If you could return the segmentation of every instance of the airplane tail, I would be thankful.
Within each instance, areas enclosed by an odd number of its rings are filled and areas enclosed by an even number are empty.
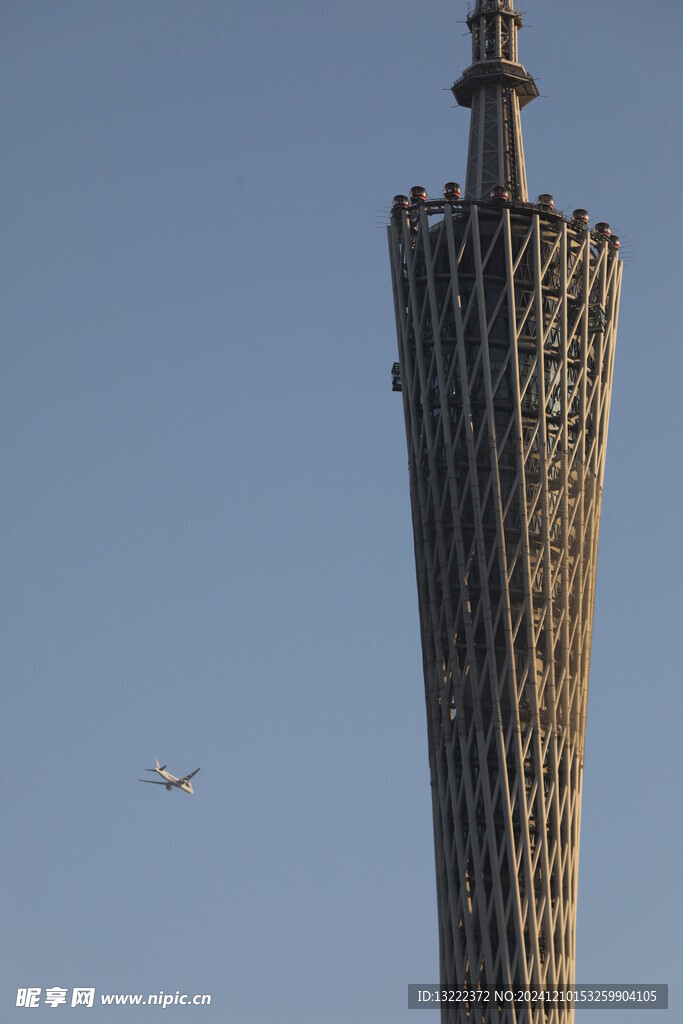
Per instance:
[[[156,762],[156,768],[146,769],[145,770],[153,772],[157,771],[161,771],[165,770],[167,766],[165,765],[161,766],[157,757]]]

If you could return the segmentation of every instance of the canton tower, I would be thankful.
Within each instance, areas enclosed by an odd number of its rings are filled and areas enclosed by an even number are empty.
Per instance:
[[[587,210],[561,213],[547,192],[529,202],[519,111],[539,94],[533,79],[518,60],[517,37],[523,19],[511,0],[478,0],[466,19],[472,36],[472,64],[452,87],[456,101],[471,111],[465,190],[448,181],[442,197],[431,199],[420,185],[394,199],[388,232],[399,357],[393,368],[393,390],[403,391],[426,703],[436,865],[441,983],[474,989],[564,987],[575,983],[575,942],[582,775],[600,516],[622,268],[618,239],[603,221],[590,228]],[[508,1024],[568,1024],[574,1010],[562,1004],[442,1006],[442,1021]]]

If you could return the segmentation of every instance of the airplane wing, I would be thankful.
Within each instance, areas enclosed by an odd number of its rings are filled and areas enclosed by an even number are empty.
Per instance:
[[[199,772],[200,768],[198,768],[191,773],[187,775],[181,780],[179,781],[183,782],[186,782],[193,778],[198,772]]]
[[[159,781],[153,780],[141,779],[137,780],[147,784],[152,784],[165,786],[167,783]]]

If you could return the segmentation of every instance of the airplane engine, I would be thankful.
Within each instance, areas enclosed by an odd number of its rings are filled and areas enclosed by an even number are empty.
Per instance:
[[[167,783],[166,788],[170,793],[172,791],[173,787],[172,785],[168,784]]]

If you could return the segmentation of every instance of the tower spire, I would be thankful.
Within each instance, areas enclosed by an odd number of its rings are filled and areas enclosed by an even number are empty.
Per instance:
[[[476,0],[474,10],[468,12],[467,23],[472,35],[473,62],[451,88],[458,105],[471,108],[471,115],[466,187],[466,197],[473,199],[488,198],[491,189],[497,185],[507,185],[511,202],[527,202],[528,195],[519,110],[539,94],[533,78],[518,61],[517,33],[522,24],[522,13],[514,8],[514,0]]]

